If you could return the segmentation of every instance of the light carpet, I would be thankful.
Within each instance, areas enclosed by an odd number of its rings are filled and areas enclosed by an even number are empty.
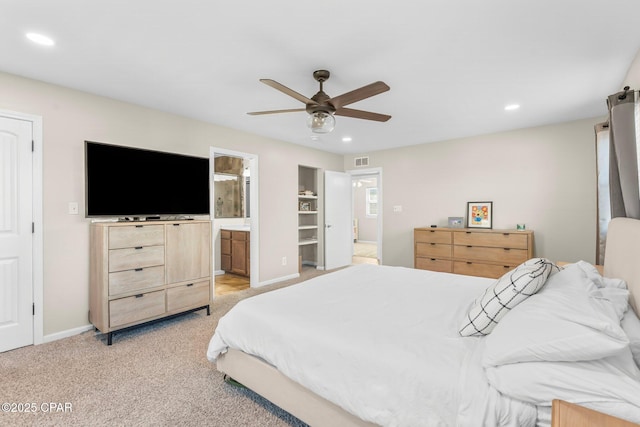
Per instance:
[[[243,298],[293,284],[324,272],[309,268],[299,279],[216,297],[209,317],[204,310],[113,335],[113,346],[107,346],[104,335],[92,331],[46,344],[21,348],[0,354],[0,403],[16,403],[13,407],[17,412],[5,412],[6,404],[0,414],[0,425],[76,426],[173,426],[177,425],[242,426],[306,426],[302,422],[249,390],[226,384],[221,374],[205,355],[208,343],[220,317]]]

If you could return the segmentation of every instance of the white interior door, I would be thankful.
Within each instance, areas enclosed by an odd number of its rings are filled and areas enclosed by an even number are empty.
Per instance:
[[[325,171],[324,199],[325,213],[324,211],[325,227],[324,231],[325,237],[325,268],[328,270],[345,266],[351,264],[353,251],[352,208],[352,182],[350,174],[341,172]]]
[[[32,344],[34,343],[33,298],[33,241],[32,226],[33,216],[32,183],[32,141],[33,135],[32,122],[13,118],[0,117],[0,352]]]

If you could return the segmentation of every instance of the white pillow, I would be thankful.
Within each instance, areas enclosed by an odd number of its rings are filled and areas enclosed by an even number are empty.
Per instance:
[[[629,307],[626,313],[625,313],[621,322],[621,326],[628,337],[630,342],[629,346],[635,362],[640,369],[640,321],[631,307]]]
[[[612,415],[640,423],[640,373],[631,358],[630,351],[628,349],[614,356],[598,360],[578,362],[531,362],[511,364],[485,369],[489,383],[502,394],[514,399],[540,406],[550,406],[553,399],[561,399],[599,410],[604,410]]]
[[[467,314],[459,331],[461,336],[481,336],[489,334],[504,315],[511,309],[530,296],[534,294],[542,287],[552,271],[558,271],[558,267],[549,260],[542,258],[534,258],[527,261],[505,274],[486,290],[482,296],[475,301]]]
[[[486,339],[486,347],[482,366],[498,366],[513,363],[539,361],[576,361],[593,360],[614,355],[622,351],[629,345],[629,341],[619,324],[619,319],[616,307],[628,300],[628,291],[619,288],[608,297],[603,297],[603,289],[599,289],[578,265],[572,264],[550,278],[542,290],[515,308],[494,330]]]

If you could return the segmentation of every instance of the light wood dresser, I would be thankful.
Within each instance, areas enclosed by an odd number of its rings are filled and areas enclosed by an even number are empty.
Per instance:
[[[470,229],[438,228],[415,228],[414,233],[414,268],[421,269],[484,277],[498,278],[523,262],[533,257],[533,231]]]
[[[209,315],[212,292],[210,251],[211,243],[211,224],[209,220],[177,221],[116,222],[92,223],[90,233],[90,304],[89,321],[100,331],[107,334],[107,344],[111,345],[113,332],[184,312],[206,309]]]
[[[638,424],[615,417],[568,402],[560,400],[552,400],[552,416],[551,427],[638,427]]]

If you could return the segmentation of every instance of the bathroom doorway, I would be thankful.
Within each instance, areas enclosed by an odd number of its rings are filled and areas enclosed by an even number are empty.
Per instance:
[[[222,295],[257,286],[259,282],[259,229],[258,186],[258,157],[252,154],[219,148],[211,146],[210,153],[211,187],[212,225],[212,259],[215,274],[214,287],[214,295]]]

